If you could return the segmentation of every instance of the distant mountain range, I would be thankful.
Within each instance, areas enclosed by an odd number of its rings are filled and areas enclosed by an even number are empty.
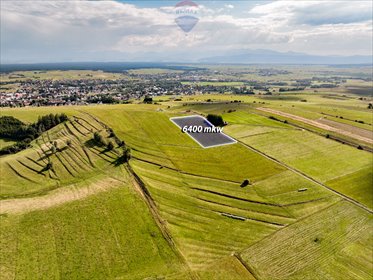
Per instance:
[[[205,70],[203,64],[294,64],[315,64],[347,66],[360,65],[364,65],[373,66],[373,56],[362,56],[358,55],[352,56],[325,56],[311,55],[303,53],[289,52],[280,52],[269,50],[236,50],[217,56],[213,56],[199,59],[185,58],[180,62],[176,57],[157,61],[139,62],[132,61],[124,62],[119,61],[115,62],[67,62],[12,64],[4,64],[0,63],[0,72],[43,70],[101,70],[111,72],[122,72],[130,69],[151,68],[158,68],[180,70]]]
[[[243,51],[239,53],[227,54],[219,56],[215,56],[204,58],[199,60],[200,63],[221,63],[244,64],[372,64],[373,60],[373,56],[363,56],[359,55],[349,56],[327,56],[311,55],[303,53],[289,52],[279,52],[268,50],[251,50],[249,51]]]

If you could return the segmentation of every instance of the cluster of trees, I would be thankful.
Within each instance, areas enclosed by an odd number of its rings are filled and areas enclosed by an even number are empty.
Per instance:
[[[152,97],[146,96],[143,101],[143,102],[147,104],[151,104],[153,101]]]
[[[40,136],[44,132],[65,121],[69,119],[66,114],[62,113],[63,114],[51,114],[40,117],[38,119],[35,123],[31,124],[26,124],[19,120],[11,116],[4,116],[0,117],[0,138],[4,138],[18,142],[13,145],[4,148],[0,150],[0,155],[16,153],[28,147],[30,142]]]
[[[116,104],[120,102],[112,96],[110,95],[103,95],[103,94],[101,95],[93,96],[88,98],[87,101],[87,102],[91,103],[95,103],[112,104]]]
[[[120,140],[110,128],[109,130],[109,134],[110,132],[109,138],[114,138],[116,143],[118,146],[123,148],[122,154],[118,157],[118,162],[123,163],[124,163],[128,162],[131,157],[131,149],[127,146],[126,146],[125,142]],[[94,141],[96,145],[103,147],[105,147],[109,151],[113,150],[115,147],[114,143],[110,140],[108,141],[98,132],[94,132],[92,140]]]
[[[256,93],[250,88],[246,88],[248,87],[244,86],[239,88],[233,87],[232,90],[233,94],[248,94],[252,95]]]
[[[225,125],[225,121],[224,123],[222,116],[221,115],[209,114],[207,116],[207,120],[215,126],[220,126],[220,127]]]
[[[39,117],[37,122],[31,125],[32,126],[40,132],[43,132],[48,130],[59,124],[68,120],[68,118],[66,114],[62,113],[60,114],[51,114],[40,117]]]
[[[24,136],[27,126],[21,121],[11,116],[3,116],[1,117],[0,118],[0,137],[3,138],[18,140],[20,138],[24,138]]]
[[[100,146],[104,146],[107,145],[105,140],[103,136],[96,131],[95,133],[94,131],[93,137],[93,141],[94,141],[96,145]]]
[[[294,91],[301,91],[305,89],[304,87],[296,87],[292,88],[279,88],[279,92],[283,92]]]
[[[114,147],[114,143],[109,139],[107,140],[97,131],[93,133],[93,137],[92,139],[94,143],[98,146],[102,146],[100,147],[106,146],[107,150],[113,150],[115,146]],[[109,132],[110,133],[108,138],[114,138],[116,144],[120,147],[124,145],[124,141],[122,141],[116,136],[114,132],[110,129]]]

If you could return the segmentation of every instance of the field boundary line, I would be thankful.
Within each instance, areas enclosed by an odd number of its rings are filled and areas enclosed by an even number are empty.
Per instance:
[[[150,212],[163,236],[173,251],[186,267],[188,271],[191,278],[196,280],[199,279],[198,275],[191,269],[185,257],[176,245],[173,239],[171,234],[168,229],[164,221],[159,213],[158,209],[154,200],[146,186],[145,182],[141,178],[133,169],[129,163],[127,163],[126,168],[127,172],[132,175],[132,183],[135,189],[140,195],[144,200],[148,207]]]
[[[261,279],[258,276],[250,266],[245,262],[243,260],[238,252],[236,252],[233,254],[233,258],[234,256],[240,263],[254,278],[258,280]]]
[[[203,192],[205,192],[228,198],[234,199],[251,203],[277,207],[281,207],[281,205],[279,204],[269,202],[265,202],[257,201],[249,199],[239,197],[231,195],[205,189],[204,189],[197,187],[191,187],[191,189]]]
[[[191,196],[198,200],[213,204],[214,204],[227,207],[234,209],[244,210],[245,211],[260,214],[266,215],[279,218],[289,219],[293,220],[297,220],[297,219],[293,217],[289,217],[284,215],[271,214],[271,213],[257,211],[255,210],[248,209],[241,207],[233,206],[228,204],[217,202],[210,200],[202,198],[200,198],[196,196]]]
[[[192,173],[186,172],[182,170],[166,166],[150,161],[146,160],[134,156],[131,158],[133,158],[139,161],[154,165],[168,169],[179,173],[185,175],[202,178],[215,180],[218,181],[232,183],[237,184],[241,184],[242,182],[235,181],[229,180],[220,179],[218,178],[205,176]]]
[[[281,165],[291,171],[314,183],[315,183],[327,189],[335,194],[352,203],[366,211],[372,214],[373,214],[373,210],[357,201],[354,199],[347,196],[342,193],[335,190],[331,188],[319,181],[313,178],[299,170],[290,166],[263,152],[239,140],[238,141],[239,143],[253,151],[258,153],[270,160],[275,162]]]
[[[266,236],[259,240],[255,242],[241,251],[240,252],[236,252],[233,254],[249,272],[258,280],[261,279],[241,257],[241,253],[249,249],[256,244],[266,239],[270,238],[274,235],[281,231],[285,230],[285,229],[310,217],[321,212],[325,211],[330,208],[338,204],[343,202],[343,200],[339,200],[333,203],[332,203],[326,207],[319,210],[315,212],[300,218],[301,219],[297,219],[294,223],[290,223]]]
[[[345,130],[333,127],[329,125],[320,123],[316,121],[295,115],[280,111],[269,108],[263,107],[258,107],[260,108],[255,108],[258,110],[288,118],[308,124],[325,130],[338,133],[370,144],[373,144],[373,140],[369,138],[364,137]]]
[[[278,232],[283,230],[288,227],[304,220],[318,213],[328,209],[339,203],[341,203],[344,201],[342,200],[338,200],[334,202],[333,202],[329,205],[310,214],[304,216],[298,219],[292,223],[290,223],[284,226],[284,227],[273,232],[268,235],[265,236],[261,239],[257,241],[256,241],[241,251],[241,252],[245,251],[256,244],[262,241],[263,240],[267,239],[274,235]]]

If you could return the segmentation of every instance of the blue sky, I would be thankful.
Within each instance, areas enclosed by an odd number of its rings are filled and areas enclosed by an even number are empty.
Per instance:
[[[246,11],[253,7],[257,5],[266,3],[270,3],[271,1],[233,1],[215,1],[195,1],[195,3],[203,5],[208,7],[212,9],[219,9],[224,8],[227,4],[235,7],[230,12],[230,13],[243,16]],[[172,6],[179,2],[177,1],[169,0],[157,1],[153,0],[143,1],[133,0],[135,1],[127,1],[123,0],[118,2],[134,4],[135,5],[142,8],[158,8],[166,6]]]
[[[201,58],[239,53],[259,49],[287,52],[300,52],[318,55],[372,55],[372,1],[193,1],[199,6],[194,8],[195,25],[190,32],[185,32],[177,25],[179,8],[174,7],[179,1],[148,1],[1,1],[1,63],[53,62],[72,61],[197,61]]]

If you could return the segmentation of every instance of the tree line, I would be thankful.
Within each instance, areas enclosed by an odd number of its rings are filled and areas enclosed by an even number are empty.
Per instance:
[[[28,147],[30,142],[40,136],[44,132],[65,121],[69,119],[66,114],[62,113],[63,114],[50,114],[43,116],[39,116],[38,120],[34,123],[30,124],[26,124],[12,116],[0,116],[0,138],[12,140],[18,142],[10,146],[4,148],[0,150],[0,155],[16,153]]]

